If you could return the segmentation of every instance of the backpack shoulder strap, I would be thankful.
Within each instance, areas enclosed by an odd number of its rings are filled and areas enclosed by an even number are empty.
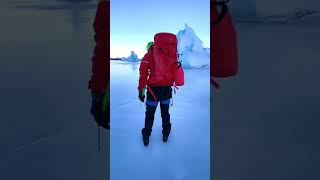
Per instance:
[[[222,6],[222,9],[220,13],[217,14],[219,14],[217,19],[215,20],[213,20],[213,24],[216,25],[220,23],[225,16],[228,11],[228,6],[226,4],[229,0],[225,1],[217,2],[215,2],[214,7],[214,11],[217,11],[217,5]]]

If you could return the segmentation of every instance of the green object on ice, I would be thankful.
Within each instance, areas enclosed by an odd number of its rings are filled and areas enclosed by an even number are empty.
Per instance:
[[[149,50],[154,43],[155,42],[148,42],[146,49]]]
[[[102,105],[102,111],[105,112],[106,112],[107,108],[107,107],[110,103],[109,98],[110,100],[110,93],[109,84],[108,82],[106,91]]]

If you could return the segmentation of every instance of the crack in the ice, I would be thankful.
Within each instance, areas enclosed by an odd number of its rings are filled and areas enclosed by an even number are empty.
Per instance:
[[[112,110],[110,111],[115,110],[121,108],[129,104],[136,102],[138,100],[132,100],[128,101],[124,103],[119,105],[109,109]]]
[[[3,159],[7,157],[11,153],[18,152],[27,148],[27,147],[39,144],[44,141],[50,139],[54,137],[56,137],[64,133],[68,130],[69,132],[70,128],[75,127],[73,126],[69,126],[67,127],[62,129],[55,132],[50,135],[49,134],[45,136],[40,137],[31,141],[32,142],[25,143],[16,147],[12,148],[8,150],[4,153],[3,154],[0,159]]]

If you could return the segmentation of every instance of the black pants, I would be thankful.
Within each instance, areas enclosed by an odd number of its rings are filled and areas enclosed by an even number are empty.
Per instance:
[[[142,134],[145,136],[150,136],[151,134],[154,121],[154,117],[157,106],[151,106],[147,105],[146,109],[145,126],[142,130]],[[170,133],[171,129],[170,117],[169,110],[169,104],[160,104],[161,111],[162,125],[163,130],[162,131],[163,136],[164,136],[168,137]]]
[[[161,116],[162,120],[162,128],[163,128],[162,132],[163,136],[164,136],[168,137],[170,133],[171,129],[170,117],[169,110],[170,103],[170,99],[172,96],[172,90],[170,86],[159,86],[155,87],[150,87],[157,98],[158,101],[160,101]],[[151,134],[154,121],[155,112],[157,107],[158,102],[154,100],[154,99],[149,91],[147,94],[147,98],[145,118],[145,126],[142,130],[143,137],[144,136],[150,136]]]

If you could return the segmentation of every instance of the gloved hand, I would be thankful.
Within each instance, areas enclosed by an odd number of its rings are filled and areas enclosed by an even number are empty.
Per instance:
[[[141,102],[144,102],[145,96],[145,87],[143,90],[139,92],[138,98],[139,98]]]
[[[109,114],[109,110],[108,110],[105,112],[102,111],[102,106],[105,95],[105,92],[93,92],[92,90],[91,94],[92,98],[92,103],[90,111],[93,116],[95,120],[98,125],[104,127],[102,128],[110,129],[109,122],[110,122],[109,118],[110,118]]]

